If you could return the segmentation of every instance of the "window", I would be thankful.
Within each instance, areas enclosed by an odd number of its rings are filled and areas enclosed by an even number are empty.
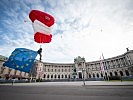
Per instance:
[[[99,74],[97,72],[97,78],[99,78]]]
[[[60,75],[58,75],[59,80],[60,79]]]
[[[44,79],[46,77],[45,73],[44,75]]]
[[[118,76],[117,72],[115,70],[114,74],[115,72],[115,76]]]
[[[44,72],[46,72],[46,68],[44,68]]]
[[[51,78],[53,78],[53,75],[51,75]]]
[[[101,72],[101,77],[103,77],[103,74]]]
[[[89,74],[89,78],[91,78],[91,74]]]
[[[62,78],[64,78],[63,74],[62,73]]]
[[[95,74],[93,72],[93,78],[95,78]]]
[[[110,72],[110,76],[113,76],[112,72]]]
[[[125,70],[126,75],[129,76],[129,74],[128,70]]]
[[[55,77],[56,80],[56,73],[54,77]]]
[[[67,78],[67,75],[65,75],[65,78]]]
[[[107,76],[107,73],[105,71],[105,76]]]
[[[69,78],[70,80],[70,75],[68,76]]]
[[[123,72],[121,71],[120,70],[120,75],[123,76]]]

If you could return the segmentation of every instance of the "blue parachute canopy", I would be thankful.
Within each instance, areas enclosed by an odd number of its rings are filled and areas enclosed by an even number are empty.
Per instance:
[[[30,50],[25,48],[16,48],[12,53],[9,58],[3,65],[4,66],[15,69],[16,70],[17,70],[29,73],[31,68],[33,65],[35,59],[38,53],[37,52],[37,51]]]

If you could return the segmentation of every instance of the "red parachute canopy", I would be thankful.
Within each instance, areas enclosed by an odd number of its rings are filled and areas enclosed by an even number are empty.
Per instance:
[[[40,43],[47,43],[51,42],[52,37],[51,33],[50,35],[45,35],[41,33],[37,32],[36,34],[35,32],[34,38],[35,42]]]
[[[33,28],[35,32],[34,38],[35,42],[40,43],[47,43],[51,42],[52,38],[51,29],[51,27],[54,23],[54,18],[50,15],[44,12],[36,10],[32,10],[29,15],[29,19],[30,18],[32,22]]]
[[[44,12],[36,10],[32,10],[29,15],[30,18],[33,23],[36,19],[37,20],[43,23],[47,26],[49,27],[53,25],[54,23],[54,18],[50,15]]]

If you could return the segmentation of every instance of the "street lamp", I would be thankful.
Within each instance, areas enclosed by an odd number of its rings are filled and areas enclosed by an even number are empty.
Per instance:
[[[83,68],[82,68],[83,78],[83,85],[85,85],[85,81],[84,72],[87,70]]]

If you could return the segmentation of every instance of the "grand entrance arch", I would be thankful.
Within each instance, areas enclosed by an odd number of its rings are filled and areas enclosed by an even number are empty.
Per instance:
[[[82,79],[82,72],[79,72],[79,79]]]

